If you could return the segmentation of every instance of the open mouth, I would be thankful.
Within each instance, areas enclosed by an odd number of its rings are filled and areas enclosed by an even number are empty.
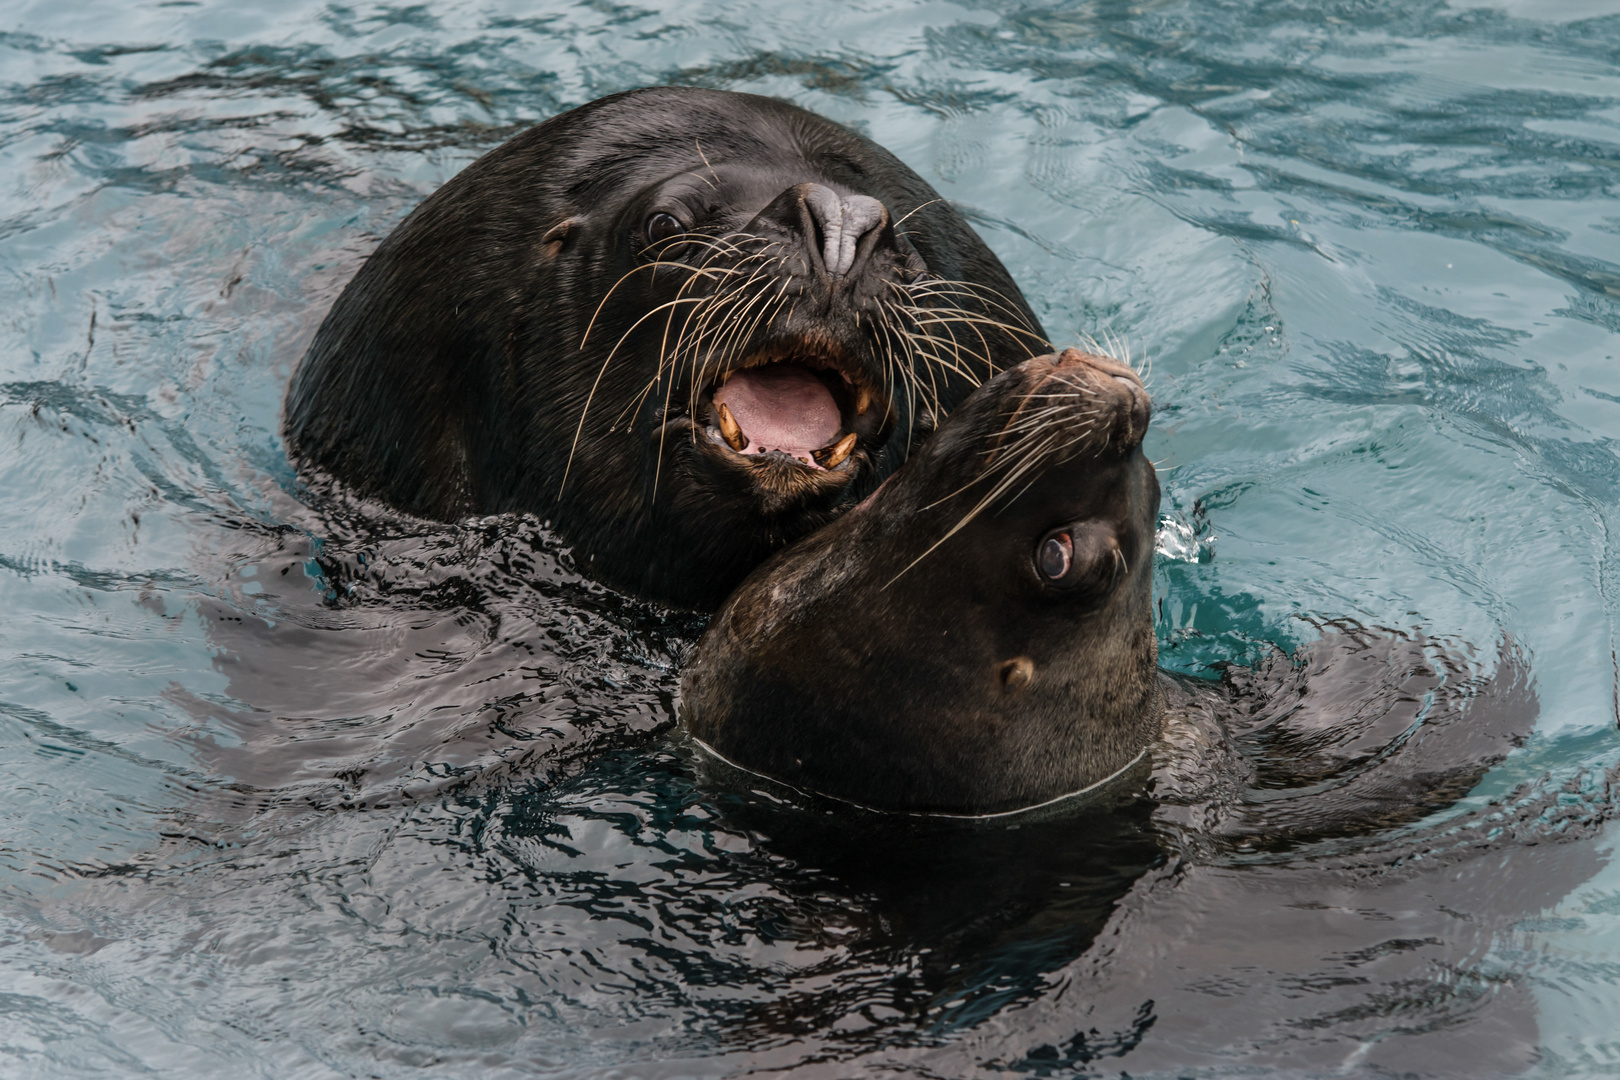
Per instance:
[[[708,388],[701,413],[703,430],[714,444],[739,457],[817,471],[852,471],[866,456],[862,451],[874,445],[888,423],[889,404],[857,370],[801,344],[797,347],[775,347],[751,355]]]

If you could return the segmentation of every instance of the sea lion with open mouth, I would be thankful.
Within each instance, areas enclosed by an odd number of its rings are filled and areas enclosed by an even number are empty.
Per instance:
[[[549,520],[593,574],[624,590],[677,605],[712,611],[756,564],[861,500],[975,385],[1046,347],[1039,324],[999,261],[948,204],[914,173],[873,142],[800,108],[764,97],[691,88],[652,88],[607,97],[544,122],[484,156],[427,199],[378,247],[334,304],[295,376],[286,399],[286,436],[294,459],[408,511],[441,519],[518,510]]]

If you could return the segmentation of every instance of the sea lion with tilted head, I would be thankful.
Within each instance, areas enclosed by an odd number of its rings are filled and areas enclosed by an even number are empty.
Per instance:
[[[362,492],[435,519],[518,510],[549,520],[596,576],[640,596],[711,611],[756,564],[860,501],[975,385],[1045,346],[1040,326],[1001,264],[950,205],[909,169],[871,141],[798,107],[764,97],[692,88],[652,88],[607,97],[546,121],[485,155],[426,200],[377,248],[334,304],[295,376],[286,401],[286,434],[293,458]]]
[[[1218,683],[1159,671],[1150,597],[1160,486],[1142,447],[1151,404],[1134,370],[1113,360],[1071,349],[1008,369],[977,390],[894,476],[852,512],[766,563],[742,584],[709,626],[684,674],[680,709],[685,729],[722,761],[798,789],[875,810],[962,816],[1097,809],[1152,792],[1163,827],[1189,830],[1197,844],[1255,844],[1379,829],[1418,818],[1461,797],[1521,739],[1535,715],[1523,702],[1523,665],[1509,646],[1493,679],[1481,679],[1457,649],[1416,634],[1324,621],[1322,640],[1253,669],[1228,667]]]
[[[983,813],[1025,807],[1089,787],[1137,763],[1159,734],[1163,702],[1150,608],[1159,487],[1140,445],[1149,420],[1149,398],[1131,367],[1071,349],[1006,370],[975,393],[872,499],[762,567],[739,588],[709,627],[683,680],[682,707],[691,734],[727,760],[795,786],[878,809]]]

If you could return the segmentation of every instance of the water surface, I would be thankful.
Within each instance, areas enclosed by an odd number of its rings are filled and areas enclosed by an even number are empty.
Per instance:
[[[0,1061],[7,1076],[835,1076],[1614,1075],[1620,1059],[1620,873],[1612,866],[1620,577],[1620,10],[1606,0],[1310,3],[678,3],[243,4],[237,2],[14,4],[0,32],[0,761]],[[1310,645],[1348,620],[1400,640],[1443,641],[1471,678],[1530,717],[1530,735],[1458,804],[1403,829],[1267,854],[1206,850],[1128,815],[1086,827],[901,834],[751,804],[715,789],[672,731],[679,659],[702,625],[595,587],[536,521],[489,520],[442,526],[310,506],[283,454],[278,414],[287,379],[325,310],[367,252],[421,198],[508,134],[605,93],[661,82],[776,94],[858,128],[893,150],[959,206],[1008,265],[1056,341],[1109,338],[1150,364],[1165,511],[1156,599],[1164,664],[1189,675]]]

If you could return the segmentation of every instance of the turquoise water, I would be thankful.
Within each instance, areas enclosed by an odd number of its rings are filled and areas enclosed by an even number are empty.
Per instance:
[[[6,1076],[839,1076],[1614,1075],[1620,1068],[1620,871],[1613,866],[1620,541],[1620,9],[1612,0],[1253,4],[1171,0],[1132,4],[455,4],[25,3],[0,21],[0,773],[0,1069]],[[1538,715],[1532,737],[1430,829],[1472,814],[1451,845],[1396,865],[1375,850],[1250,861],[1138,854],[1106,869],[1011,835],[917,843],[910,893],[845,853],[788,842],[708,789],[671,729],[679,658],[700,624],[605,593],[533,522],[344,521],[304,505],[277,432],[281,397],[298,356],[357,263],[421,197],[511,132],[607,92],[672,81],[780,95],[862,130],[897,153],[962,209],[1006,263],[1058,342],[1104,337],[1150,365],[1165,512],[1158,585],[1164,663],[1190,673],[1314,640],[1322,619],[1349,619],[1471,646],[1483,671],[1512,649],[1527,658]]]

